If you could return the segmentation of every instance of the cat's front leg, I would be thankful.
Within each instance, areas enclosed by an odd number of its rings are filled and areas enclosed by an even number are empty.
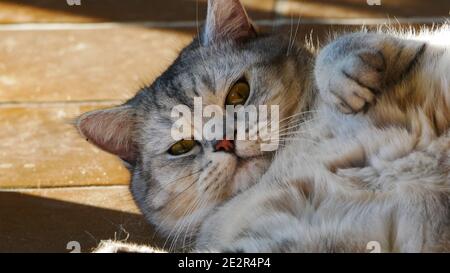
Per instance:
[[[404,78],[411,70],[425,48],[424,43],[400,39],[386,34],[366,33],[355,33],[343,36],[325,47],[320,53],[316,61],[315,71],[316,83],[319,89],[321,97],[326,103],[337,106],[340,111],[347,114],[360,112],[366,110],[376,102],[377,97]]]

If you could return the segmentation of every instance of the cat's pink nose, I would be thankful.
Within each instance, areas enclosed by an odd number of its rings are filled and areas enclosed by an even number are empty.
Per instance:
[[[233,141],[227,140],[220,140],[216,142],[214,147],[215,151],[215,152],[222,151],[230,153],[234,151],[234,145]]]

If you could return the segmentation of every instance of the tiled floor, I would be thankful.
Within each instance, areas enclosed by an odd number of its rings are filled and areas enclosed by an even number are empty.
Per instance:
[[[80,242],[82,251],[87,251],[101,240],[115,238],[138,242],[158,242],[151,227],[146,224],[133,202],[127,187],[129,175],[117,159],[89,145],[77,135],[70,122],[80,113],[120,103],[133,95],[138,88],[158,76],[196,32],[196,17],[204,17],[205,1],[185,0],[81,0],[81,6],[68,6],[63,0],[1,0],[0,5],[0,252],[69,252],[66,245],[72,241]],[[425,1],[395,0],[381,0],[382,6],[368,6],[365,0],[303,0],[243,0],[253,18],[268,28],[275,22],[286,22],[280,31],[290,31],[290,17],[300,15],[304,21],[297,35],[303,36],[311,32],[320,39],[332,30],[351,28],[343,18],[412,18],[407,20],[430,22],[430,17],[441,19],[449,16],[450,0]],[[332,22],[339,25],[326,25],[336,18]]]

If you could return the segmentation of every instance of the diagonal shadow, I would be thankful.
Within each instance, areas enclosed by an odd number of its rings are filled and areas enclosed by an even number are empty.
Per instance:
[[[58,12],[64,15],[88,17],[89,19],[83,21],[106,22],[148,21],[157,22],[186,21],[195,21],[197,17],[201,19],[206,16],[206,0],[199,0],[197,6],[197,0],[101,0],[80,0],[82,5],[76,6],[69,6],[65,0],[3,0],[2,2],[23,6],[33,7],[35,8]],[[252,18],[259,19],[269,19],[273,17],[272,12],[265,11],[252,8],[248,8],[249,13]],[[71,20],[76,22],[76,19]]]
[[[359,12],[364,15],[372,14],[377,15],[383,14],[387,17],[393,18],[398,17],[431,17],[448,16],[450,8],[450,1],[446,0],[430,0],[426,1],[420,0],[380,0],[381,5],[369,5],[367,0],[279,0],[282,1],[288,1],[308,4],[311,3],[325,8],[330,7],[337,7],[342,8],[351,12]],[[313,17],[321,17],[321,13],[318,9]],[[336,17],[345,17],[343,13]]]
[[[27,19],[19,19],[18,22],[67,22],[83,23],[94,22],[115,22],[134,25],[140,22],[150,22],[150,24],[139,24],[140,27],[166,29],[170,26],[175,27],[176,32],[182,33],[195,34],[197,29],[191,24],[199,19],[201,24],[206,15],[206,0],[89,0],[81,0],[81,6],[69,6],[65,0],[5,0],[1,2],[11,5],[6,7],[12,15],[11,19],[6,18],[3,22],[14,21],[14,12],[32,8],[25,13]],[[255,4],[247,5],[247,9],[251,18],[255,20],[266,19],[292,19],[300,15],[301,19],[322,18],[330,17],[337,18],[347,18],[346,11],[351,12],[350,18],[360,13],[362,17],[381,17],[385,18],[435,16],[448,17],[448,11],[450,7],[450,0],[431,0],[426,2],[415,0],[381,0],[382,6],[371,6],[366,3],[367,0],[273,0],[273,2],[262,2],[266,10],[255,8]],[[276,14],[275,9],[275,4],[277,2],[298,2],[301,6],[286,14]],[[315,5],[302,11],[301,3]],[[330,16],[329,12],[338,7],[337,15]],[[42,12],[46,14],[33,16]],[[321,26],[315,24],[311,26]],[[168,23],[177,23],[171,25]],[[190,21],[189,25],[185,24]]]
[[[0,253],[19,252],[58,252],[71,252],[67,249],[67,244],[72,241],[80,242],[82,252],[91,251],[100,241],[117,238],[122,240],[127,238],[127,232],[129,236],[127,242],[157,246],[161,246],[161,239],[151,240],[155,234],[153,229],[144,219],[141,215],[117,211],[38,197],[14,192],[0,192]]]

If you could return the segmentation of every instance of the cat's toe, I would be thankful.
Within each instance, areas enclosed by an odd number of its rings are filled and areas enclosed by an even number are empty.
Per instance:
[[[337,106],[340,111],[347,114],[356,113],[365,110],[369,106],[375,102],[376,96],[373,91],[365,87],[360,85],[350,78],[343,74],[337,76],[335,80],[330,82],[329,93],[329,99],[331,103]]]
[[[357,52],[350,56],[341,69],[341,73],[347,78],[353,81],[363,88],[368,89],[373,93],[376,94],[380,93],[384,86],[385,78],[386,67],[386,63],[383,55],[379,51],[367,50],[363,50]]]
[[[331,78],[329,87],[332,103],[337,106],[340,111],[347,114],[356,113],[367,110],[370,106],[374,104],[384,85],[385,64],[384,59],[377,51],[361,51],[354,54],[343,61],[339,69]]]

